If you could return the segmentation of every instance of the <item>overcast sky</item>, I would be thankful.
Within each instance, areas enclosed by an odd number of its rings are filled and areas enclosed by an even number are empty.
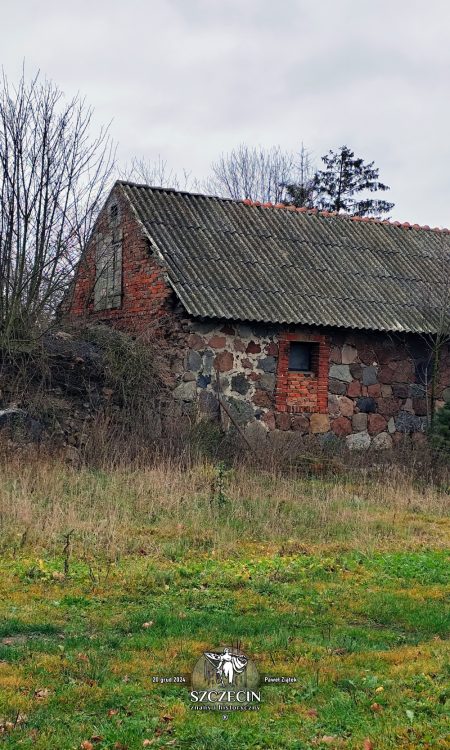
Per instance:
[[[201,179],[206,176],[212,159],[242,142],[296,149],[302,141],[318,160],[325,151],[346,144],[366,160],[375,160],[381,179],[392,187],[384,197],[397,203],[392,217],[433,226],[450,226],[450,43],[450,2],[443,0],[326,0],[316,3],[309,0],[155,0],[19,0],[2,0],[1,63],[11,80],[18,76],[23,58],[30,73],[38,68],[70,95],[80,90],[95,109],[97,123],[112,122],[111,129],[122,164],[134,155],[154,159],[161,155],[173,169],[185,168]]]

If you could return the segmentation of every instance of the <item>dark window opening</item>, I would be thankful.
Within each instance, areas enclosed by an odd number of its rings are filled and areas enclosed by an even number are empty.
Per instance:
[[[289,349],[289,360],[288,367],[289,371],[310,372],[312,369],[312,344],[303,342],[291,342]]]

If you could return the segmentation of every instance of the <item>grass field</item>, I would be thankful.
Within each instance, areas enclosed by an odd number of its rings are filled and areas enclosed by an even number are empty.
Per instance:
[[[415,485],[396,472],[385,471],[382,477],[360,476],[288,479],[242,469],[233,473],[208,464],[182,469],[168,465],[136,472],[74,470],[51,464],[3,467],[0,491],[0,744],[6,748],[43,749],[174,747],[213,750],[221,748],[349,748],[385,750],[389,748],[449,748],[450,678],[450,588],[448,494],[440,488]],[[263,687],[259,713],[203,715],[190,710],[188,687],[153,684],[153,676],[188,674],[203,651],[238,641],[263,674],[296,676],[296,685]]]

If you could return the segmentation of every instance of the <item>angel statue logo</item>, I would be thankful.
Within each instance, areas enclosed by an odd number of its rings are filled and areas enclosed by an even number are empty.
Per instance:
[[[258,710],[261,699],[260,693],[257,689],[259,684],[259,674],[254,662],[236,647],[227,646],[217,650],[205,651],[196,664],[192,674],[190,698],[192,710],[218,710],[224,712],[238,710]]]
[[[225,687],[224,680],[230,686],[234,686],[236,677],[244,673],[248,663],[248,659],[244,655],[240,656],[232,654],[230,648],[224,648],[223,653],[211,652],[205,652],[204,656],[209,664],[215,669],[217,679],[220,683],[221,687]]]

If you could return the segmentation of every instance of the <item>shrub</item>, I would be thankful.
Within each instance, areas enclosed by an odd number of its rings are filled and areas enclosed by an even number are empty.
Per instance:
[[[432,440],[433,448],[439,452],[450,453],[450,402],[447,402],[437,413],[434,422]]]

